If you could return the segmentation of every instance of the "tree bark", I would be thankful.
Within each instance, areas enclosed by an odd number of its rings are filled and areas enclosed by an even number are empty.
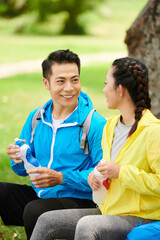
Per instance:
[[[160,117],[160,0],[149,0],[147,4],[130,28],[127,32],[125,42],[128,48],[128,55],[136,58],[140,60],[145,63],[149,71],[150,89],[150,94],[152,102],[152,111],[155,116]]]

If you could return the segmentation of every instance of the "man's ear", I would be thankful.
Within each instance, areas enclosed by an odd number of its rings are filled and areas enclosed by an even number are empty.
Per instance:
[[[43,78],[43,82],[44,86],[48,91],[50,88],[49,80],[48,80],[45,78]]]

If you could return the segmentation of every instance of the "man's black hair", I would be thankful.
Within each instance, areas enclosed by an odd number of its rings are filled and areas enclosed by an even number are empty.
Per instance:
[[[42,65],[43,77],[49,80],[50,75],[52,74],[52,70],[51,68],[54,63],[62,64],[67,63],[75,63],[77,65],[79,73],[80,75],[80,61],[79,56],[68,49],[66,50],[58,50],[51,53],[42,63]]]

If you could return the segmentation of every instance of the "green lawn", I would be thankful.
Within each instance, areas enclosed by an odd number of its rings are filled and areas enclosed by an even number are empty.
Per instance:
[[[6,153],[6,146],[14,141],[15,138],[20,136],[19,135],[22,127],[24,123],[26,118],[30,111],[46,102],[49,98],[49,92],[44,89],[42,81],[42,77],[40,73],[35,73],[33,74],[23,74],[8,78],[0,80],[0,109],[1,113],[0,118],[0,132],[1,130],[0,139],[1,144],[0,153],[0,181],[5,181],[17,183],[25,183],[29,184],[29,180],[27,176],[27,178],[20,177],[14,174],[10,167],[9,158]],[[82,68],[81,73],[82,90],[88,93],[92,100],[97,111],[105,117],[108,117],[118,112],[114,111],[108,111],[105,101],[105,98],[102,92],[104,85],[105,76],[110,65],[101,64],[103,65],[86,66]],[[1,222],[0,231],[6,235],[2,237],[0,235],[0,240],[3,239],[11,240],[12,239],[18,239],[25,240],[25,235],[23,227],[6,227]]]
[[[19,136],[22,127],[29,112],[33,109],[41,105],[49,99],[49,92],[45,90],[43,86],[41,73],[35,73],[33,74],[24,74],[18,75],[0,80],[0,112],[1,110],[0,119],[0,128],[1,132],[0,139],[1,143],[0,154],[5,154],[6,150],[6,146],[14,141],[14,138]],[[105,117],[109,116],[111,111],[108,112],[105,101],[105,98],[102,92],[104,86],[104,82],[106,74],[110,64],[101,64],[103,65],[98,65],[82,67],[81,74],[82,90],[88,93],[94,103],[95,107],[99,113]],[[1,157],[0,162],[1,164]]]
[[[120,45],[117,43],[119,42],[116,38],[111,40],[103,37],[85,36],[55,36],[51,37],[43,36],[0,36],[0,51],[1,53],[0,64],[15,62],[34,59],[43,59],[47,57],[49,53],[58,49],[70,49],[78,54],[104,52],[109,52],[124,51],[127,49],[123,43]]]
[[[26,15],[12,20],[0,18],[0,51],[1,53],[0,64],[36,59],[43,59],[51,52],[58,49],[67,49],[69,48],[79,54],[103,52],[114,52],[127,50],[124,43],[125,33],[148,0],[108,0],[106,5],[92,13],[88,13],[80,20],[88,23],[89,36],[56,36],[59,30],[62,16],[53,16],[50,21],[40,26],[32,24],[34,16],[30,15]],[[19,136],[22,127],[29,112],[33,109],[41,105],[49,99],[49,94],[44,88],[42,82],[42,77],[40,73],[23,74],[4,79],[0,79],[0,140],[1,144],[0,153],[0,181],[6,181],[18,183],[24,183],[29,184],[29,179],[17,176],[13,172],[10,167],[9,159],[6,153],[6,146],[14,141],[15,137]],[[81,74],[82,90],[88,93],[92,100],[97,111],[106,118],[119,112],[108,110],[106,105],[105,98],[102,91],[106,74],[110,64],[102,64],[83,67]],[[6,227],[0,221],[0,240],[26,239],[23,227]],[[21,34],[17,35],[12,32],[22,24],[28,21],[29,18],[30,24],[26,30],[30,35]],[[45,36],[39,35],[43,33]],[[5,234],[2,237],[1,233]]]
[[[19,179],[15,174],[10,171],[9,159],[6,153],[6,146],[14,141],[15,138],[18,137],[25,121],[30,111],[39,106],[43,104],[50,98],[49,93],[43,86],[41,73],[35,73],[33,74],[23,74],[0,80],[0,112],[1,110],[0,119],[0,132],[1,130],[0,139],[1,144],[0,153],[0,181],[23,181],[24,178]],[[81,73],[82,90],[86,92],[91,98],[94,104],[95,109],[106,118],[112,115],[117,113],[116,111],[108,110],[106,104],[104,95],[102,91],[104,84],[105,77],[110,64],[107,65],[103,64],[101,65],[87,66],[82,68]]]
[[[79,54],[85,53],[108,52],[126,51],[126,46],[124,42],[126,31],[131,25],[148,0],[107,0],[105,5],[101,8],[96,9],[94,12],[85,14],[80,18],[88,27],[89,36],[56,36],[57,31],[60,27],[62,16],[62,14],[56,15],[51,17],[48,22],[40,25],[33,25],[34,14],[23,15],[17,18],[11,20],[7,19],[0,19],[0,51],[1,53],[0,64],[35,59],[43,59],[51,52],[58,49],[67,49],[69,48]],[[15,29],[27,22],[29,25],[26,30],[26,34],[14,34]]]

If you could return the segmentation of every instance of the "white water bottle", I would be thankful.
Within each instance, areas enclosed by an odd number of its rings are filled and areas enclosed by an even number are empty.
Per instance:
[[[101,188],[98,190],[97,191],[93,191],[93,201],[97,204],[103,204],[105,201],[107,194],[107,189],[109,188],[109,184],[108,179],[105,179],[102,174],[98,171],[96,167],[94,169],[94,175],[101,183]],[[106,161],[102,159],[100,162],[100,163],[104,163]]]
[[[32,156],[31,149],[29,146],[29,145],[23,143],[23,141],[17,138],[15,140],[15,145],[18,145],[20,148],[20,152],[16,154],[20,154],[21,156],[22,161],[23,159],[24,165],[24,169],[25,167],[26,171],[28,171],[32,169],[36,169],[41,167],[37,159]],[[40,174],[34,173],[33,174],[29,174],[31,178],[32,177],[37,176]]]

